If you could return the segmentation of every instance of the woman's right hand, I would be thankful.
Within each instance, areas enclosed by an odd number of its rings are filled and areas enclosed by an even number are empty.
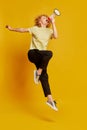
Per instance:
[[[55,22],[55,15],[53,14],[49,17],[52,24],[53,23]]]

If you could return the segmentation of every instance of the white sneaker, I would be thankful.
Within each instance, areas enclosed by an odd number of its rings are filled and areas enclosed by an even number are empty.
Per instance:
[[[39,82],[39,77],[41,77],[37,74],[37,70],[34,70],[34,81],[37,85]]]
[[[53,110],[58,111],[58,108],[56,106],[56,102],[55,101],[51,102],[52,101],[48,101],[45,103],[53,109]]]

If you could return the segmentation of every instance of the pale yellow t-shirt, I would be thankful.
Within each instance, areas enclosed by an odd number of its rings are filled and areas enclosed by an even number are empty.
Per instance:
[[[31,34],[32,34],[31,44],[30,45],[30,49],[35,49],[42,50],[46,50],[47,49],[47,45],[49,40],[51,37],[53,33],[53,30],[49,28],[34,26],[30,28],[28,28],[28,29],[30,33]]]

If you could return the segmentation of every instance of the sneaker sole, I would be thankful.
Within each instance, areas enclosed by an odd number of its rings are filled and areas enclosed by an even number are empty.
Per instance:
[[[58,109],[53,107],[47,102],[46,103],[47,105],[53,109],[53,110],[58,111]]]

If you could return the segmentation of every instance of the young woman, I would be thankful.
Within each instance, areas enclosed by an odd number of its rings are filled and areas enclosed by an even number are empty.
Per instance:
[[[32,38],[29,51],[28,52],[28,57],[31,62],[34,63],[37,69],[35,70],[34,71],[34,80],[37,85],[39,82],[40,81],[42,85],[43,91],[46,98],[47,96],[47,100],[46,104],[50,106],[50,107],[56,111],[59,109],[56,106],[56,102],[53,100],[51,92],[49,83],[48,79],[47,68],[50,58],[51,60],[52,55],[52,51],[48,50],[47,49],[47,45],[49,40],[53,38],[57,39],[57,31],[55,23],[55,21],[54,17],[51,17],[51,19],[46,15],[42,15],[38,16],[35,20],[35,25],[33,27],[27,28],[12,28],[11,26],[7,25],[6,28],[11,31],[22,32],[20,33],[29,32],[31,35],[32,33]],[[52,23],[52,28],[53,29],[49,28]]]

